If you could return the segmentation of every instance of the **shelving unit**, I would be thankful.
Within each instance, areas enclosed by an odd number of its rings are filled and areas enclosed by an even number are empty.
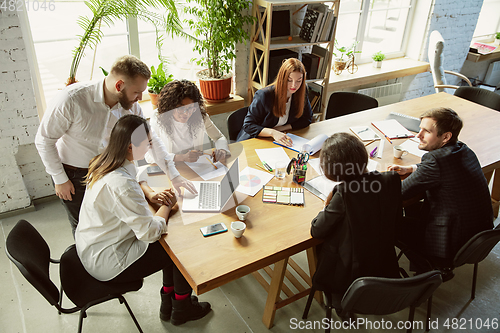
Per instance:
[[[309,82],[313,81],[321,84],[322,88],[321,104],[320,108],[321,116],[321,120],[323,120],[326,112],[327,98],[326,89],[329,81],[333,54],[333,50],[337,23],[340,0],[329,1],[317,0],[253,0],[252,15],[257,18],[257,22],[253,26],[251,32],[250,57],[248,84],[248,96],[250,104],[256,91],[266,86],[269,78],[269,72],[270,52],[275,50],[294,49],[300,47],[315,45],[325,46],[329,55],[327,63],[324,77],[306,81]],[[292,35],[292,41],[285,37],[271,38],[271,31],[273,15],[273,9],[277,9],[284,6],[294,6],[293,16],[297,14],[304,6],[314,4],[326,4],[334,11],[335,23],[330,41],[310,42],[302,39],[296,34]],[[292,19],[292,24],[299,26],[296,19]]]

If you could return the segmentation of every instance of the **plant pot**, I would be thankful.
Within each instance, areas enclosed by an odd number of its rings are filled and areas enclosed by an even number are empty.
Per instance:
[[[374,68],[381,68],[382,66],[382,61],[373,61],[372,64]]]
[[[495,39],[494,44],[496,45],[500,45],[500,39]]]
[[[208,68],[197,73],[200,83],[200,90],[203,96],[207,102],[215,103],[222,102],[228,99],[231,91],[232,77],[232,73],[228,73],[227,77],[220,79],[207,78],[204,74],[208,72]]]
[[[335,59],[334,64],[334,69],[335,73],[337,73],[343,71],[346,67],[347,61],[342,60],[338,59]]]
[[[153,108],[157,108],[157,105],[159,94],[155,94],[150,92],[148,92],[150,97],[151,103],[153,106]]]

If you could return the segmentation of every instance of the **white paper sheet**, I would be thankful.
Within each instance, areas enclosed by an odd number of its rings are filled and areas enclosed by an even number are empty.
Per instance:
[[[418,147],[419,143],[418,143],[413,140],[407,140],[399,146],[403,147],[406,150],[411,154],[421,157],[426,153],[427,153],[427,151],[421,150]]]
[[[252,168],[246,167],[244,170],[240,171],[240,183],[236,190],[241,193],[254,197],[262,188],[265,185],[274,177],[272,174]]]
[[[201,155],[196,162],[185,162],[186,166],[187,165],[195,172],[204,180],[209,180],[220,176],[224,176],[228,171],[227,167],[222,164],[223,163],[219,162],[214,163],[217,167],[217,169],[209,162],[212,161],[212,157],[207,155]]]
[[[308,162],[308,165],[312,167],[319,175],[323,175],[323,173],[320,167],[320,159],[318,158],[312,159],[310,158]]]
[[[314,178],[306,182],[308,184],[316,189],[322,193],[325,197],[326,198],[330,193],[336,185],[340,184],[340,182],[335,182],[328,179],[323,175]]]
[[[278,148],[254,149],[259,158],[262,162],[265,161],[274,171],[276,163],[276,162],[280,161],[284,161],[288,164],[290,160],[290,159],[286,153],[283,148],[280,147]]]

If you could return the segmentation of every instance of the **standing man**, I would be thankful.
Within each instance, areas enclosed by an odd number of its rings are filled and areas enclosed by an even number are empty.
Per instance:
[[[401,175],[411,174],[402,183],[402,190],[403,200],[407,200],[420,195],[425,194],[424,202],[415,214],[414,218],[406,218],[399,232],[398,238],[410,249],[422,254],[437,267],[449,267],[458,250],[473,236],[482,231],[493,228],[493,214],[488,186],[480,165],[475,153],[465,144],[457,140],[463,125],[462,121],[455,111],[449,108],[438,108],[425,112],[421,117],[420,131],[417,136],[420,141],[418,148],[429,152],[423,155],[421,164],[410,166],[402,166],[392,165],[388,169],[396,171]],[[409,211],[405,209],[407,217]]]
[[[97,81],[72,84],[59,93],[49,104],[42,120],[35,139],[35,144],[47,171],[52,177],[55,187],[56,194],[62,201],[67,212],[74,235],[78,221],[79,213],[85,189],[82,181],[87,173],[90,160],[102,151],[107,144],[110,136],[111,130],[118,119],[127,114],[134,114],[143,117],[142,111],[138,103],[142,98],[142,93],[146,88],[151,74],[147,65],[134,56],[126,55],[118,59],[113,65],[108,76],[102,80]],[[152,132],[153,152],[149,152],[156,162],[169,177],[178,192],[183,187],[196,194],[193,184],[181,176],[175,167],[173,160],[174,155],[169,153],[156,135]]]

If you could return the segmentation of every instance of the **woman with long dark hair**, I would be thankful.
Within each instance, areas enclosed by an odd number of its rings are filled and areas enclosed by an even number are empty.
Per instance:
[[[203,149],[210,147],[209,137],[214,142],[215,148],[212,154],[215,160],[220,160],[225,161],[226,155],[230,155],[227,139],[224,136],[211,120],[206,111],[204,100],[199,90],[194,83],[187,80],[175,80],[164,86],[160,94],[158,102],[158,108],[153,114],[151,118],[151,126],[155,132],[160,136],[168,151],[175,154],[174,161],[178,161],[195,162],[201,154]]]
[[[356,136],[348,133],[335,133],[324,142],[320,155],[320,166],[327,179],[341,183],[336,185],[325,201],[325,208],[312,220],[311,235],[315,238],[324,239],[319,255],[318,266],[312,281],[319,289],[329,294],[335,294],[339,305],[341,298],[351,283],[357,278],[363,276],[399,277],[398,265],[395,250],[395,229],[402,216],[401,183],[399,176],[394,172],[367,172],[368,154],[364,145]]]
[[[307,96],[306,79],[306,72],[303,64],[297,59],[293,58],[289,58],[281,66],[276,79],[273,83],[266,87],[257,91],[249,108],[242,129],[238,135],[237,141],[258,137],[271,137],[276,141],[286,146],[292,146],[292,141],[284,132],[290,130],[295,130],[307,127],[312,123],[312,110]]]
[[[150,146],[151,141],[148,124],[144,118],[133,115],[126,115],[118,120],[111,133],[109,143],[101,155],[96,156],[90,163],[86,180],[87,186],[80,212],[80,220],[76,230],[75,237],[77,251],[84,267],[93,277],[101,281],[126,282],[135,281],[161,270],[163,274],[163,286],[160,291],[161,296],[160,319],[171,320],[172,324],[178,325],[190,320],[202,318],[210,311],[210,304],[206,302],[199,303],[196,297],[191,296],[191,288],[159,242],[160,237],[167,232],[167,223],[170,211],[176,203],[175,193],[170,189],[160,192],[154,192],[144,181],[139,184],[136,180],[136,170],[133,161],[143,159]],[[161,206],[153,216],[150,210],[146,199]]]

